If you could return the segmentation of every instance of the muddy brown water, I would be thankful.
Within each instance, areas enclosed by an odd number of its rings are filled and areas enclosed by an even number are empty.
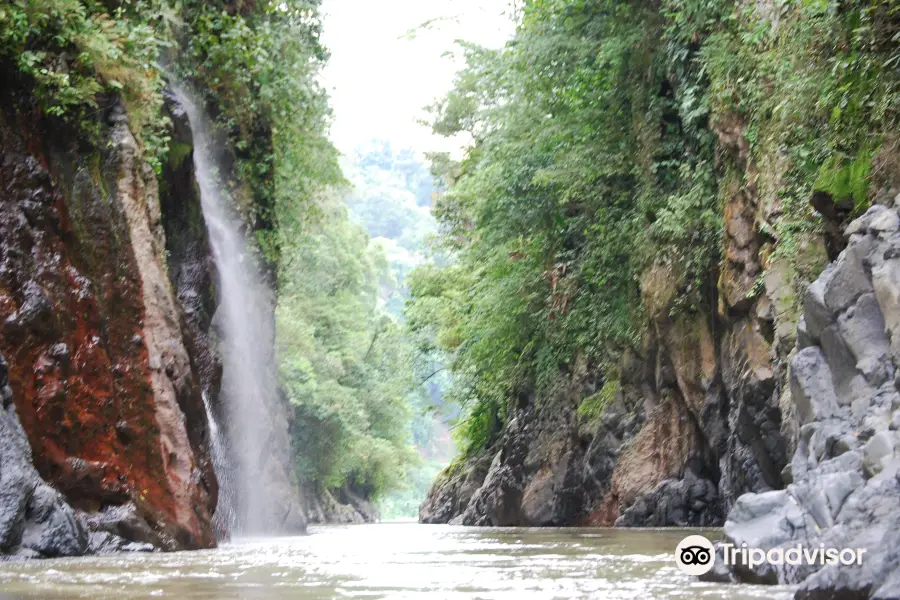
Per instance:
[[[312,527],[308,536],[237,540],[214,550],[157,554],[122,554],[110,556],[0,563],[0,599],[155,598],[244,600],[360,598],[435,599],[569,599],[696,598],[711,599],[792,598],[790,588],[702,583],[682,574],[675,565],[673,551],[680,539],[696,530],[480,528],[420,525],[408,522],[368,525]],[[721,536],[716,530],[703,532],[712,540]]]

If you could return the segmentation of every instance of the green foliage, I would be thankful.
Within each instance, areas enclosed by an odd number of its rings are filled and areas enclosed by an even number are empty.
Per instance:
[[[284,249],[280,278],[281,285],[277,310],[278,356],[284,389],[295,410],[294,431],[296,472],[303,483],[322,488],[349,485],[372,498],[403,483],[407,465],[416,459],[409,445],[410,408],[406,397],[411,385],[407,348],[399,325],[377,307],[377,291],[387,266],[377,246],[371,246],[364,230],[349,221],[344,205],[328,195],[319,203],[320,219],[302,236]]]
[[[577,410],[579,416],[588,421],[593,421],[599,419],[608,405],[615,400],[615,396],[619,389],[619,383],[617,379],[610,377],[598,392],[582,400]]]
[[[434,206],[442,228],[442,247],[454,255],[451,266],[425,268],[411,276],[412,301],[407,313],[411,331],[447,357],[456,379],[451,395],[466,407],[467,420],[457,429],[470,453],[495,440],[516,397],[533,392],[540,401],[579,355],[595,368],[609,371],[625,347],[638,343],[646,322],[638,282],[651,264],[668,272],[675,312],[713,311],[723,235],[723,202],[742,190],[758,201],[764,235],[772,240],[761,259],[795,257],[820,220],[808,202],[814,190],[829,193],[836,202],[851,201],[858,212],[868,205],[880,147],[897,125],[900,105],[900,6],[885,0],[743,3],[709,0],[615,2],[608,0],[525,0],[515,37],[500,51],[464,45],[467,62],[452,91],[433,107],[435,132],[448,135],[464,132],[474,140],[462,161],[454,164],[442,155],[434,165],[446,189]],[[612,387],[581,405],[586,416],[599,414]],[[794,277],[805,272],[795,263]]]
[[[718,112],[738,114],[745,123],[753,157],[777,155],[787,165],[781,179],[785,186],[777,192],[788,217],[775,222],[773,234],[778,237],[812,229],[816,220],[807,202],[814,188],[834,195],[836,201],[852,199],[858,212],[867,208],[872,151],[896,125],[900,98],[898,26],[900,6],[885,0],[856,0],[849,2],[821,0],[777,3],[769,8],[751,4],[729,15],[727,22],[708,38],[701,52],[711,77],[711,103]]]
[[[873,151],[864,149],[854,160],[845,163],[835,156],[830,156],[821,167],[813,186],[813,190],[827,193],[837,202],[851,200],[859,212],[867,207],[867,194],[872,166]]]
[[[409,324],[414,331],[435,328],[434,346],[451,357],[456,383],[453,396],[468,407],[468,418],[457,431],[472,452],[489,443],[503,426],[510,398],[530,389],[546,392],[579,352],[593,364],[612,364],[621,348],[637,343],[643,321],[637,279],[649,263],[664,257],[683,273],[694,302],[702,301],[701,288],[717,258],[719,232],[713,136],[708,129],[702,74],[684,45],[669,40],[673,55],[666,54],[661,18],[649,3],[624,4],[601,1],[527,1],[516,36],[501,52],[465,46],[469,66],[458,76],[456,88],[433,108],[437,133],[468,132],[476,141],[461,164],[443,168],[454,177],[434,208],[445,230],[444,245],[455,253],[457,264],[442,271],[427,270],[413,279]],[[686,84],[675,89],[673,77]]]
[[[181,143],[169,148],[171,124],[164,109],[163,89],[169,73],[200,91],[223,151],[223,176],[279,285],[277,320],[278,361],[284,388],[294,408],[295,468],[300,480],[320,487],[350,486],[371,497],[401,485],[417,460],[411,447],[410,408],[407,396],[411,383],[407,345],[399,325],[378,307],[378,290],[388,279],[386,258],[359,227],[351,223],[344,207],[323,190],[343,183],[336,151],[326,136],[331,109],[317,77],[328,55],[321,44],[317,0],[264,1],[249,3],[189,0],[130,0],[124,3],[89,0],[15,0],[0,3],[0,59],[16,69],[43,114],[72,123],[95,143],[102,143],[103,112],[117,96],[126,108],[130,127],[143,147],[144,157],[159,173],[166,160],[176,166],[188,158],[191,148]]]
[[[344,170],[355,189],[344,199],[353,219],[361,222],[384,250],[386,263],[382,268],[389,269],[390,276],[381,278],[378,295],[384,310],[399,321],[403,321],[403,309],[409,295],[407,277],[412,267],[423,262],[426,241],[435,231],[435,222],[428,209],[434,191],[433,176],[412,150],[393,148],[389,142],[376,140],[359,147],[344,163]],[[417,339],[405,338],[403,342],[407,349],[405,361],[396,365],[396,369],[411,373],[414,379],[414,389],[406,396],[411,410],[410,441],[421,459],[407,464],[402,485],[380,497],[378,503],[383,518],[409,518],[418,516],[418,509],[436,475],[456,451],[446,422],[454,417],[452,407],[444,402],[444,394],[448,386],[448,375],[437,355],[426,348],[424,352],[417,352]]]
[[[230,141],[235,160],[232,186],[248,186],[250,191],[242,207],[247,221],[253,224],[264,255],[273,264],[278,262],[282,247],[300,235],[317,217],[316,198],[326,187],[343,184],[336,151],[326,136],[330,114],[327,96],[318,81],[318,75],[328,56],[319,39],[321,26],[318,14],[318,0],[267,1],[236,8],[231,2],[186,0],[181,11],[187,32],[186,51],[175,64],[180,76],[194,82],[196,88],[204,92],[210,113],[214,115],[222,132]]]
[[[161,113],[163,78],[155,63],[160,51],[168,45],[168,7],[162,0],[139,0],[110,9],[107,4],[90,0],[14,0],[0,4],[0,55],[14,62],[20,73],[34,81],[32,91],[40,109],[47,115],[62,118],[74,123],[86,134],[97,134],[98,97],[102,93],[117,94],[125,105],[132,131],[143,146],[148,161],[159,173],[164,158],[168,140],[168,121]]]

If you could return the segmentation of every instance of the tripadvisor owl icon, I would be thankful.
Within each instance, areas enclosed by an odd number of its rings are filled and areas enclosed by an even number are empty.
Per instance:
[[[676,547],[675,556],[676,562],[681,571],[689,575],[698,576],[709,572],[714,566],[716,556],[713,544],[706,537],[699,535],[691,535],[684,538]]]

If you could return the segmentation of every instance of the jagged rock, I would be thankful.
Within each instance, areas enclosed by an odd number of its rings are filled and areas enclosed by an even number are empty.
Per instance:
[[[806,322],[805,317],[801,317],[800,321],[798,322],[796,334],[796,348],[799,350],[815,345],[816,341],[809,332],[808,326]]]
[[[888,210],[883,210],[869,222],[869,228],[871,232],[892,232],[900,229],[900,218],[895,212]]]
[[[317,493],[307,493],[306,515],[310,523],[322,524],[327,523],[350,524],[370,523],[377,521],[379,517],[378,512],[372,503],[348,488],[333,490],[321,490]]]
[[[802,348],[791,363],[792,397],[802,422],[791,469],[793,481],[782,491],[742,496],[727,517],[726,536],[730,541],[767,549],[792,546],[866,549],[862,565],[804,565],[791,568],[763,566],[751,570],[738,565],[732,572],[739,580],[800,585],[795,597],[804,599],[857,598],[897,598],[900,587],[900,459],[896,454],[899,399],[897,387],[896,319],[900,309],[894,261],[900,248],[900,237],[892,236],[898,224],[898,211],[881,206],[872,208],[848,228],[849,245],[836,262],[833,273],[827,272],[811,287],[804,303],[806,323],[815,322],[821,328],[817,345]]]
[[[900,242],[895,242],[883,250],[879,247],[873,255],[872,274],[874,291],[885,323],[885,327],[891,342],[891,353],[895,365],[900,363],[900,249],[896,255],[891,255],[891,250],[900,248]]]
[[[804,299],[803,306],[804,314],[802,318],[808,335],[813,343],[817,343],[823,331],[835,321],[834,313],[827,306],[825,300],[825,290],[834,272],[834,265],[830,263],[820,277],[808,287]],[[812,344],[804,344],[805,347]]]
[[[462,516],[461,524],[466,525],[508,526],[523,523],[522,502],[524,489],[523,472],[527,449],[525,424],[522,418],[514,418],[509,425],[503,442],[493,459],[481,487],[475,492]]]
[[[863,215],[856,219],[847,226],[844,232],[844,236],[849,239],[854,235],[868,233],[874,222],[882,217],[886,214],[892,213],[886,206],[876,204],[870,207]]]
[[[46,294],[36,282],[30,281],[22,289],[23,301],[18,311],[7,319],[7,327],[13,326],[33,333],[47,339],[53,339],[56,335],[56,319],[52,304]]]
[[[818,347],[809,347],[798,353],[792,361],[790,370],[791,396],[797,409],[797,413],[801,424],[809,423],[815,420],[830,417],[836,412],[838,407],[833,385],[830,369],[823,353]]]
[[[154,529],[141,516],[134,505],[130,503],[122,505],[107,507],[97,512],[81,514],[81,517],[91,532],[104,532],[131,542],[146,544],[168,550],[178,549],[177,541]]]
[[[761,547],[768,545],[777,545],[791,538],[795,529],[805,527],[805,521],[802,512],[792,498],[787,490],[775,490],[757,494],[746,494],[740,497],[729,514],[725,524],[725,533],[728,539],[739,545],[746,542],[748,546]]]
[[[664,481],[648,494],[641,497],[623,512],[615,522],[616,526],[658,527],[663,526],[712,526],[718,524],[722,518],[718,511],[718,494],[716,484],[708,479],[699,478],[689,471],[683,479],[669,479]]]
[[[420,522],[429,524],[440,523],[448,523],[451,519],[462,515],[474,494],[481,486],[491,465],[491,456],[485,454],[470,463],[458,466],[453,465],[440,474],[420,508],[419,518]]]
[[[871,279],[867,276],[863,261],[868,255],[874,244],[871,237],[865,236],[848,246],[835,263],[834,270],[825,285],[824,300],[828,309],[834,314],[841,312],[853,304],[863,294],[873,291]]]
[[[92,510],[132,504],[146,526],[158,532],[161,547],[172,549],[210,547],[216,543],[209,520],[215,504],[215,474],[201,479],[194,476],[207,448],[190,442],[189,431],[199,423],[187,408],[203,403],[178,320],[178,307],[166,273],[165,240],[159,221],[158,183],[128,125],[123,107],[111,95],[102,98],[100,112],[118,117],[96,120],[96,138],[87,139],[60,121],[48,122],[39,111],[22,110],[10,93],[0,108],[0,350],[9,362],[0,389],[7,432],[17,429],[24,434],[34,468],[47,484],[31,486],[27,478],[15,484],[27,492],[15,501],[27,507],[24,521],[12,510],[15,544],[33,546],[42,556],[78,554],[88,550],[87,535],[70,505]],[[17,416],[14,428],[8,415]]]
[[[874,293],[868,293],[860,296],[855,305],[847,309],[838,322],[840,335],[855,359],[855,368],[862,373],[868,383],[876,388],[893,377],[893,366],[890,359],[890,346],[886,333],[885,322]]]
[[[822,351],[830,368],[832,381],[837,398],[838,405],[843,406],[851,405],[857,399],[870,394],[872,390],[857,367],[857,361],[841,332],[839,325],[835,324],[825,329],[822,334],[820,342]]]
[[[894,448],[894,436],[887,431],[881,431],[870,438],[863,448],[863,468],[867,477],[873,477],[882,471],[887,463],[893,458]]]
[[[154,552],[158,550],[151,544],[135,542],[131,542],[119,536],[103,531],[92,532],[89,537],[89,544],[88,553],[98,555],[114,554],[120,552]]]

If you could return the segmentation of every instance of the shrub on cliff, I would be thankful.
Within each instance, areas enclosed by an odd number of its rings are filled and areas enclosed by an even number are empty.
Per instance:
[[[504,426],[507,408],[524,392],[536,391],[540,400],[579,355],[601,370],[613,366],[624,348],[638,345],[646,323],[638,282],[652,264],[674,274],[674,312],[715,311],[718,271],[735,257],[723,256],[724,197],[744,190],[766,208],[757,218],[766,243],[761,260],[774,255],[793,265],[788,275],[802,282],[809,277],[797,260],[798,236],[822,230],[822,218],[809,203],[817,192],[841,219],[866,207],[886,178],[885,151],[898,124],[900,8],[884,0],[747,3],[705,0],[624,3],[605,0],[529,0],[522,3],[515,37],[499,51],[464,45],[467,64],[450,93],[433,107],[435,132],[468,134],[472,141],[461,163],[436,162],[447,190],[434,207],[444,229],[443,244],[455,256],[455,264],[440,271],[430,267],[414,278],[410,325],[453,361],[457,398],[469,407],[469,418],[459,429],[472,452],[490,443]]]

